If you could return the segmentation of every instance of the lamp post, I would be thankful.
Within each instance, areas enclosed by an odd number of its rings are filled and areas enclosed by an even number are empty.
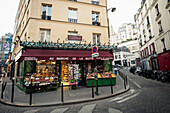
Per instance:
[[[108,9],[107,10],[107,15],[108,27],[108,36],[110,39],[110,33],[109,24],[108,11],[112,10],[111,11],[111,12],[115,12],[116,10],[115,6],[114,8],[112,7]]]

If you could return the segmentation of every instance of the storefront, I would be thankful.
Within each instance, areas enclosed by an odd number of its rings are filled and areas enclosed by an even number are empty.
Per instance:
[[[29,86],[31,77],[33,81],[33,85],[38,86],[45,86],[45,85],[51,88],[59,86],[62,82],[64,86],[74,85],[87,86],[87,83],[88,79],[94,79],[95,74],[94,71],[95,65],[95,60],[92,56],[92,51],[90,50],[80,50],[74,49],[76,50],[69,49],[71,50],[65,49],[52,49],[32,48],[27,48],[22,50],[22,54],[18,60],[17,59],[18,64],[17,75],[16,83],[22,88]],[[111,52],[107,50],[100,50],[98,51],[99,55],[96,59],[97,63],[97,70],[98,76],[102,77],[103,78],[115,77],[112,73],[112,64],[113,56]]]
[[[141,65],[143,70],[144,69],[148,70],[149,69],[148,65],[148,61],[147,58],[145,58],[141,60]]]
[[[166,51],[166,52],[159,54],[158,57],[159,64],[160,70],[166,71],[166,70],[170,71],[170,51]]]

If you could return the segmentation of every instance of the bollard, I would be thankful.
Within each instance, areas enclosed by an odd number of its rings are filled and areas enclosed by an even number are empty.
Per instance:
[[[32,80],[31,78],[30,90],[30,100],[29,104],[32,105]]]
[[[99,95],[98,90],[98,80],[96,80],[96,90],[95,94],[98,95]]]
[[[94,98],[94,91],[93,84],[93,80],[92,82],[92,98]]]
[[[64,98],[63,91],[63,84],[62,82],[61,91],[61,102],[64,102]]]
[[[110,79],[111,81],[111,94],[113,94],[113,90],[112,83],[112,78]]]
[[[124,80],[124,88],[126,89],[125,77]]]
[[[126,76],[126,86],[128,84],[127,75]]]
[[[11,99],[11,103],[13,103],[14,93],[14,78],[12,78],[12,88]]]
[[[2,85],[1,98],[2,100],[3,98],[3,93],[5,89],[7,82],[4,83],[3,81]]]

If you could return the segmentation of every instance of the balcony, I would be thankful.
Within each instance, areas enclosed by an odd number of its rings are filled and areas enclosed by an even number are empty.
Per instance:
[[[41,19],[46,20],[51,20],[51,16],[42,15],[41,18]]]
[[[77,23],[77,19],[68,18],[68,22],[71,23]]]
[[[92,22],[92,25],[100,26],[100,22]]]
[[[97,5],[99,5],[99,2],[97,1],[92,1],[92,4]]]

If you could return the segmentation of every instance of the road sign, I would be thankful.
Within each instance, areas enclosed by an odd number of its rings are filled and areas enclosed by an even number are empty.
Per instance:
[[[94,53],[93,52],[92,57],[98,57],[99,55],[99,53]]]
[[[97,53],[98,49],[97,46],[93,46],[92,48],[92,52],[95,53]]]

